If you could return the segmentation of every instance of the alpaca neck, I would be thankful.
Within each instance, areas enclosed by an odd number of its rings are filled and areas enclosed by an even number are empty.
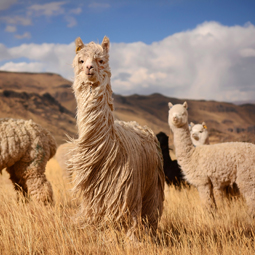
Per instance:
[[[174,127],[173,131],[174,135],[174,141],[175,151],[178,162],[179,165],[182,166],[189,164],[190,161],[193,153],[195,150],[195,148],[192,142],[189,129],[188,124],[187,124],[180,128],[178,128]]]
[[[85,84],[77,80],[76,82],[81,83],[75,85],[75,95],[77,103],[77,124],[79,136],[79,142],[86,146],[86,144],[91,147],[97,140],[97,147],[100,142],[99,140],[106,139],[110,133],[112,135],[114,120],[112,111],[113,109],[113,105],[112,92],[110,83],[110,79],[106,79],[100,84]]]

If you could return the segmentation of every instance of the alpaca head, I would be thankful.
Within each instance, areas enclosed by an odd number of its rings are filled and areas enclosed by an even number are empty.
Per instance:
[[[209,134],[208,135],[208,131],[205,122],[204,122],[201,124],[194,124],[192,121],[189,126],[190,133],[191,135],[192,143],[196,146],[203,145],[207,143]]]
[[[110,79],[111,74],[109,64],[109,51],[110,43],[109,38],[105,36],[103,40],[101,45],[93,42],[86,44],[83,43],[80,37],[77,38],[75,42],[76,48],[76,55],[73,61],[73,65],[75,74],[75,79],[79,79],[80,83],[84,86],[93,85],[98,86],[96,85],[102,84],[103,81],[108,78]]]
[[[188,107],[187,102],[182,103],[184,104],[179,104],[173,105],[173,104],[169,102],[168,104],[169,108],[168,123],[171,129],[175,127],[179,128],[187,124],[188,120],[188,114],[187,109]]]

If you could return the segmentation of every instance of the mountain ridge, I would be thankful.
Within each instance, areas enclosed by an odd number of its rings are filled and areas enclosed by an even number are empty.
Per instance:
[[[113,94],[114,102],[114,115],[116,119],[127,121],[136,121],[142,125],[146,125],[152,129],[155,133],[162,131],[170,135],[170,140],[172,141],[171,133],[167,123],[168,111],[168,102],[172,102],[173,104],[187,102],[189,107],[189,122],[200,123],[205,121],[208,127],[210,135],[210,141],[213,143],[231,141],[246,141],[255,142],[254,136],[255,132],[255,104],[250,104],[236,105],[232,103],[224,102],[220,102],[213,100],[195,100],[170,97],[157,93],[149,95],[140,95],[136,94],[127,96]],[[30,118],[49,129],[56,137],[59,144],[66,141],[67,136],[73,137],[77,136],[75,116],[76,112],[76,103],[71,86],[72,82],[57,74],[51,73],[25,73],[0,71],[0,105],[3,109],[0,113],[0,117]]]

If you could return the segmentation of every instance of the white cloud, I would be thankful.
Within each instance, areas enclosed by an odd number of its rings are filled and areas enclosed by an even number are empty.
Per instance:
[[[16,37],[14,38],[20,39],[31,38],[31,34],[28,32],[23,33],[25,34],[19,35],[18,34],[14,36]]]
[[[10,32],[11,33],[16,32],[16,26],[7,25],[5,30],[6,32]]]
[[[8,24],[19,25],[27,26],[32,24],[32,23],[31,19],[27,17],[17,16],[3,16],[5,17],[1,17],[0,20],[2,20],[6,23]]]
[[[79,14],[83,11],[82,10],[79,6],[78,8],[72,9],[69,11],[69,13],[78,15]]]
[[[255,98],[255,60],[254,56],[255,48],[255,27],[251,24],[243,27],[237,26],[229,27],[221,25],[215,22],[206,22],[192,30],[179,33],[170,36],[161,41],[148,45],[140,42],[129,44],[112,44],[111,53],[112,85],[115,92],[125,94],[135,93],[146,94],[159,92],[169,96],[174,96],[184,98],[228,100],[239,100],[241,96],[243,100]]]
[[[110,7],[111,6],[107,3],[100,3],[92,2],[94,3],[89,4],[88,8],[89,6],[89,8],[98,9],[106,9]]]
[[[21,72],[28,72],[26,71],[33,72],[42,72],[43,68],[44,68],[43,64],[38,62],[28,63],[25,62],[15,63],[11,61],[5,64],[0,67],[0,70],[6,71]]]
[[[0,10],[4,10],[9,9],[9,7],[16,3],[18,1],[16,0],[1,0],[0,3]]]
[[[147,45],[141,42],[127,44],[123,43],[112,43],[110,51],[110,64],[112,72],[112,80],[113,92],[121,94],[131,94],[135,93],[144,94],[150,94],[156,92],[173,97],[200,99],[210,99],[226,101],[243,100],[250,100],[255,98],[255,27],[251,24],[243,26],[235,26],[231,27],[223,26],[215,22],[206,22],[192,30],[174,34],[161,41]],[[74,48],[74,42],[68,45],[58,44],[25,44],[9,49],[0,44],[0,60],[9,60],[10,63],[15,59],[27,57],[29,62],[36,62],[37,72],[42,71],[58,73],[71,80],[73,76],[72,61],[75,55]],[[29,71],[33,70],[32,63],[26,65],[23,63],[21,70]],[[8,62],[0,68],[7,70],[8,66]],[[15,65],[18,70],[17,62]],[[12,62],[11,66],[15,66]]]
[[[32,14],[36,16],[43,16],[41,15],[48,16],[53,16],[62,14],[65,12],[63,7],[62,9],[62,6],[67,3],[65,2],[50,2],[52,3],[40,4],[36,4],[29,7],[28,8],[29,13],[30,15]]]
[[[247,49],[243,49],[240,51],[240,55],[243,57],[255,57],[255,49],[251,48],[245,48]]]
[[[45,43],[40,45],[36,44],[23,44],[19,46],[8,49],[3,45],[0,44],[0,61],[4,61],[6,62],[4,66],[0,67],[0,70],[8,70],[8,67],[16,67],[15,71],[19,71],[18,69],[19,67],[18,63],[11,62],[15,59],[23,58],[21,59],[27,58],[29,63],[26,66],[23,59],[22,64],[20,67],[20,71],[23,71],[33,72],[34,70],[33,64],[36,63],[36,72],[49,72],[58,73],[71,80],[73,77],[72,61],[75,54],[75,47],[74,42],[68,45],[58,44],[47,44]],[[9,59],[11,61],[5,61]]]
[[[67,22],[67,27],[73,27],[77,25],[77,22],[75,18],[71,16],[66,16],[65,19]]]

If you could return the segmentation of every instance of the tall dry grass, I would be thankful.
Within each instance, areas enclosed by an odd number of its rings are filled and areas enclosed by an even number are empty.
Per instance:
[[[45,207],[31,201],[27,203],[17,202],[16,195],[5,171],[0,179],[0,254],[125,254],[169,254],[182,255],[191,254],[216,255],[220,254],[224,255],[237,254],[248,255],[255,254],[254,239],[255,222],[249,218],[245,203],[240,199],[228,201],[213,215],[203,211],[201,207],[197,191],[193,188],[185,188],[179,191],[172,187],[167,187],[165,191],[166,200],[163,214],[156,239],[151,238],[144,234],[141,243],[133,245],[125,240],[125,235],[111,227],[99,230],[89,226],[84,229],[78,229],[72,221],[72,217],[77,211],[79,201],[73,199],[70,192],[71,185],[62,176],[62,172],[56,161],[52,159],[48,164],[46,174],[52,184],[56,203],[53,207]]]

